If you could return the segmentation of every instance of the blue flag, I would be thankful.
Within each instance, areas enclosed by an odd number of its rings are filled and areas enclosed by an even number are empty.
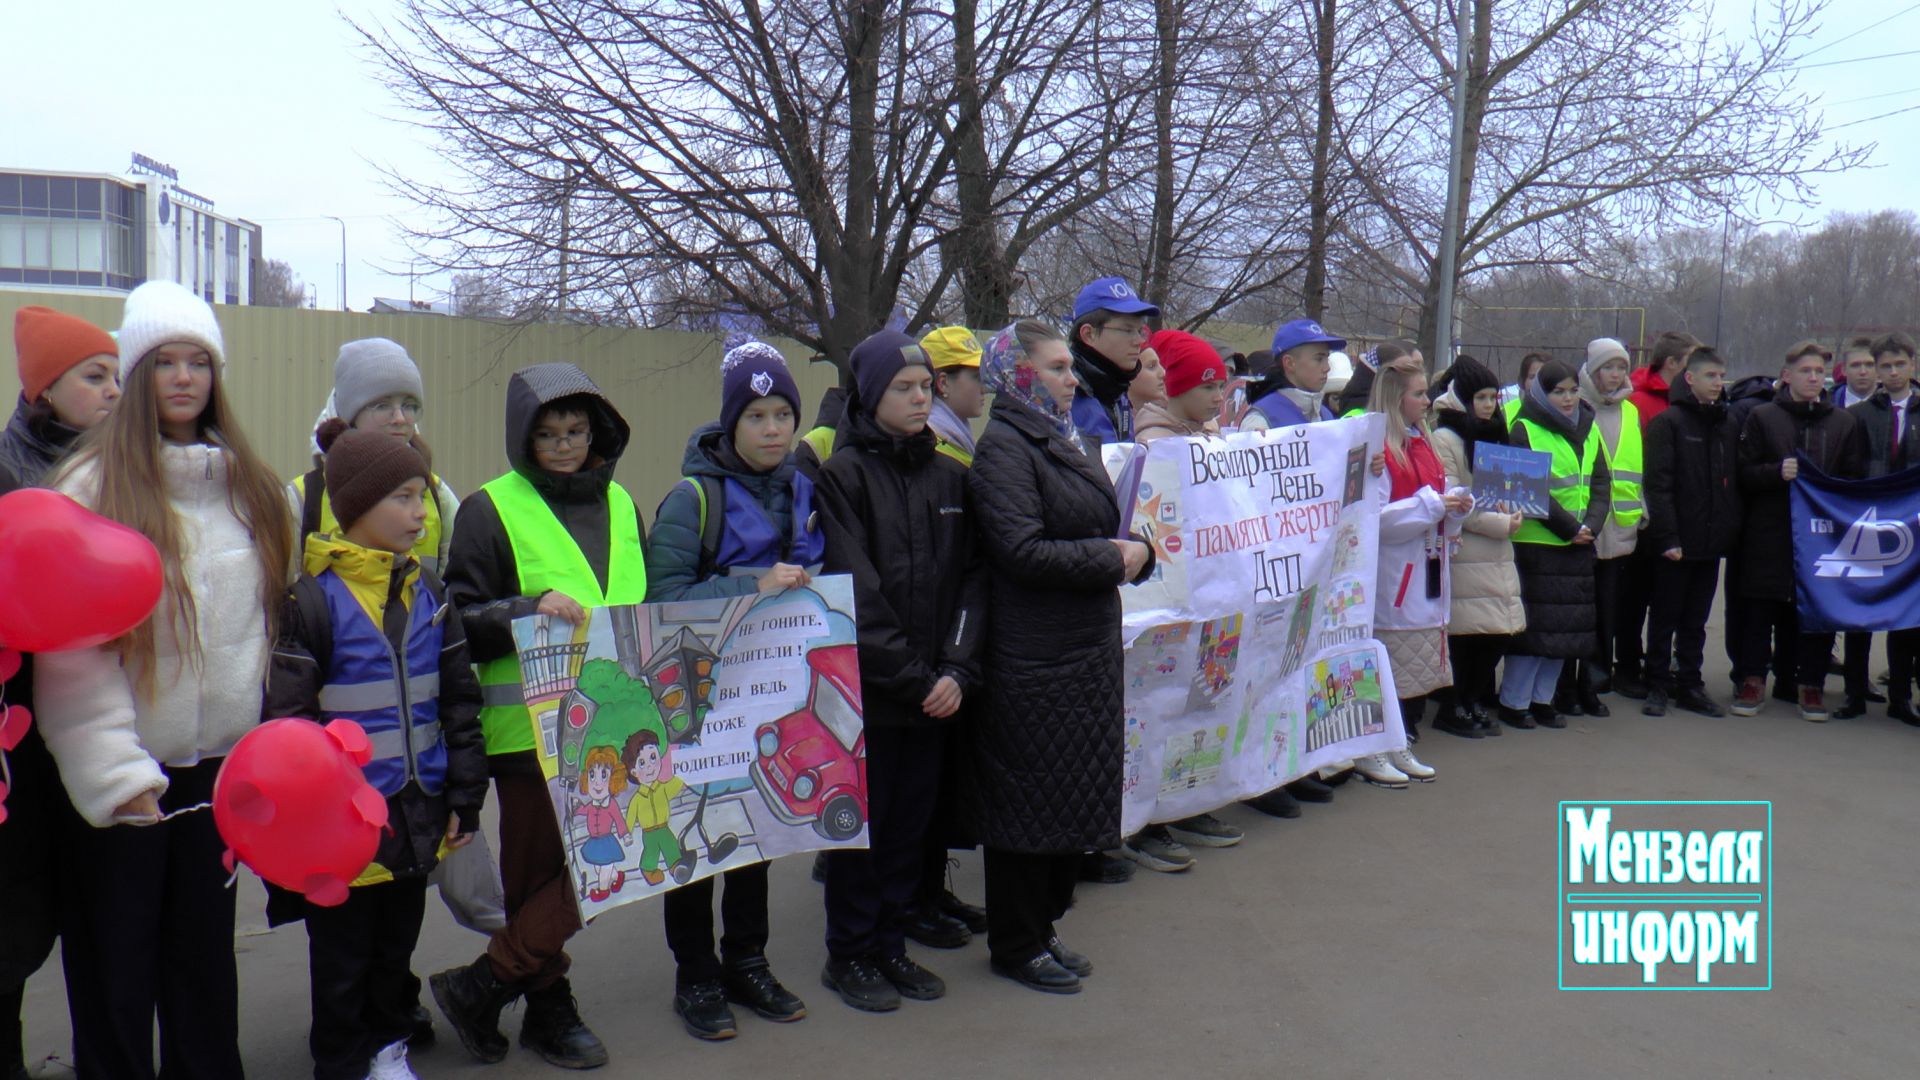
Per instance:
[[[1920,529],[1920,467],[1864,480],[1837,480],[1822,473],[1801,456],[1798,477],[1791,485],[1792,533],[1798,606],[1803,631],[1886,631],[1920,627],[1920,557],[1916,557],[1916,531]]]

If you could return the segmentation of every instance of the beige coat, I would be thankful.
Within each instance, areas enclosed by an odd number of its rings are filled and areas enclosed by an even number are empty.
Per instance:
[[[1510,516],[1495,512],[1477,510],[1468,515],[1460,535],[1460,546],[1451,559],[1452,604],[1448,633],[1453,636],[1518,633],[1525,628],[1525,613],[1509,530]],[[1464,443],[1456,432],[1436,427],[1433,443],[1446,473],[1447,487],[1471,487],[1473,478]]]

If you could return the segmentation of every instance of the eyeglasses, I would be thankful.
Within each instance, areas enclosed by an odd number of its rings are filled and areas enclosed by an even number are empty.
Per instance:
[[[371,402],[363,407],[362,412],[385,416],[397,413],[408,419],[416,419],[422,410],[421,402],[410,399],[390,399]]]
[[[585,432],[572,432],[560,435],[535,435],[532,439],[533,446],[537,449],[550,452],[564,446],[568,448],[590,446],[592,439],[591,431]]]

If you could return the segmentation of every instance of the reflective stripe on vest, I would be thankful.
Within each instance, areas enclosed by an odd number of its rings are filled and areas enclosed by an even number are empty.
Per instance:
[[[643,603],[646,591],[646,574],[636,512],[630,496],[618,483],[607,484],[609,532],[608,586],[604,593],[588,560],[531,482],[512,471],[485,485],[512,548],[521,596],[538,596],[550,590],[568,595],[586,609]],[[484,664],[480,670],[484,707],[481,714],[487,752],[492,755],[522,752],[536,748],[532,719],[522,697],[522,672],[517,654],[511,653]]]
[[[1567,438],[1528,419],[1520,418],[1515,422],[1526,429],[1531,450],[1551,452],[1552,458],[1548,485],[1550,497],[1577,519],[1583,517],[1591,499],[1591,481],[1594,463],[1603,452],[1598,424],[1591,425],[1581,453],[1577,458]],[[1513,537],[1514,542],[1566,546],[1571,542],[1556,537],[1541,519],[1528,518]]]
[[[441,602],[416,578],[403,653],[397,654],[383,629],[374,622],[348,585],[329,569],[318,577],[332,624],[332,652],[326,683],[320,690],[321,721],[342,718],[359,723],[372,744],[372,756],[364,768],[369,783],[387,797],[399,792],[411,778],[430,795],[444,789],[447,759],[438,716],[439,661],[443,645],[443,624],[434,618]]]
[[[436,575],[440,573],[440,554],[444,528],[437,494],[439,482],[438,477],[430,477],[424,499],[427,517],[422,534],[410,552],[421,565]],[[318,530],[321,534],[332,536],[339,535],[339,524],[332,510],[329,497],[323,490],[320,500]],[[294,479],[295,486],[304,499],[308,473]]]
[[[1620,435],[1617,446],[1607,447],[1603,436],[1602,445],[1610,472],[1612,518],[1615,523],[1623,527],[1635,527],[1644,515],[1642,490],[1643,462],[1642,428],[1637,407],[1630,400],[1620,404]]]

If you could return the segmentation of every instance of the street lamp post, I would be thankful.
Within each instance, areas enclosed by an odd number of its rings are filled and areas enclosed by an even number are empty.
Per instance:
[[[341,235],[340,288],[341,308],[343,312],[350,310],[347,297],[347,228],[345,220],[335,215],[321,215],[339,224]]]

